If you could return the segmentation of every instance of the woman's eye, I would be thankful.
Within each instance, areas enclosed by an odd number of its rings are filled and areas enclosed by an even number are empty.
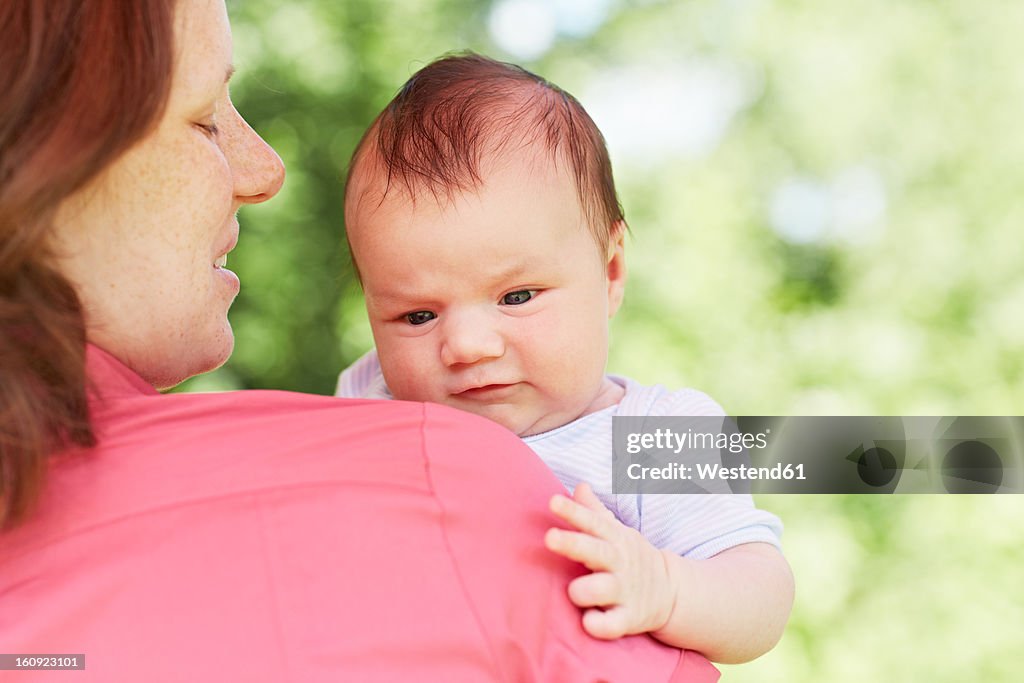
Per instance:
[[[215,137],[220,133],[218,126],[214,123],[205,124],[201,123],[195,124],[204,131],[208,135],[211,137]]]
[[[422,325],[436,318],[436,315],[430,311],[417,311],[404,315],[405,318],[410,324],[415,326]]]
[[[532,299],[536,294],[536,290],[519,290],[505,294],[502,298],[502,303],[506,305],[520,305],[525,303]]]

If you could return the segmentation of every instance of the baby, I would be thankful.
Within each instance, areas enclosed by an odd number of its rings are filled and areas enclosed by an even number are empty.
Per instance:
[[[748,661],[771,649],[780,637],[793,600],[793,579],[779,546],[780,522],[743,495],[612,495],[612,416],[617,415],[722,415],[719,405],[694,389],[674,392],[605,374],[609,320],[622,301],[625,282],[624,239],[626,230],[603,137],[579,103],[561,89],[518,67],[473,54],[444,57],[417,72],[370,127],[353,156],[345,193],[346,234],[363,288],[376,348],[340,375],[338,395],[436,402],[481,415],[511,429],[533,448],[574,496],[554,496],[551,510],[575,530],[551,529],[544,540],[549,550],[584,564],[592,572],[571,582],[568,597],[583,610],[583,627],[598,639],[647,632],[666,643],[695,650],[723,664]]]

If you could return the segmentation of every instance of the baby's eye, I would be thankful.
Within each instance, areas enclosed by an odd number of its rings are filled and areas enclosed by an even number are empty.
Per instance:
[[[415,326],[422,325],[436,318],[436,314],[430,311],[415,311],[404,316],[405,318],[410,324]]]
[[[502,303],[506,305],[520,305],[525,303],[532,299],[537,294],[536,290],[519,290],[505,294],[502,298]]]

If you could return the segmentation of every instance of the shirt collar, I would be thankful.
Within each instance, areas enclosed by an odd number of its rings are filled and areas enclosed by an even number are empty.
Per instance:
[[[99,347],[92,344],[87,344],[86,351],[86,369],[90,384],[90,392],[99,398],[127,397],[145,395],[155,395],[159,393],[154,387],[114,356]]]

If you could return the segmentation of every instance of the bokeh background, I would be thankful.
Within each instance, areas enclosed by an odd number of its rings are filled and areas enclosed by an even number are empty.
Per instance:
[[[275,202],[242,210],[242,240],[229,261],[244,283],[231,315],[238,342],[229,365],[180,388],[193,391],[257,387],[332,393],[337,372],[373,343],[344,245],[341,188],[349,156],[368,123],[415,70],[446,51],[468,48],[525,65],[577,95],[607,136],[632,237],[626,246],[630,277],[625,307],[614,321],[610,369],[646,382],[703,388],[734,414],[921,414],[925,415],[1020,414],[1024,365],[1024,277],[1020,227],[1024,218],[1024,51],[1024,4],[1015,0],[687,0],[237,0],[231,4],[238,74],[231,87],[238,108],[280,153],[288,168],[288,182]],[[798,598],[786,635],[778,648],[752,664],[723,668],[726,681],[1016,681],[1024,667],[1024,496],[905,496],[761,496],[758,504],[779,514],[787,525],[783,543],[797,578]]]

